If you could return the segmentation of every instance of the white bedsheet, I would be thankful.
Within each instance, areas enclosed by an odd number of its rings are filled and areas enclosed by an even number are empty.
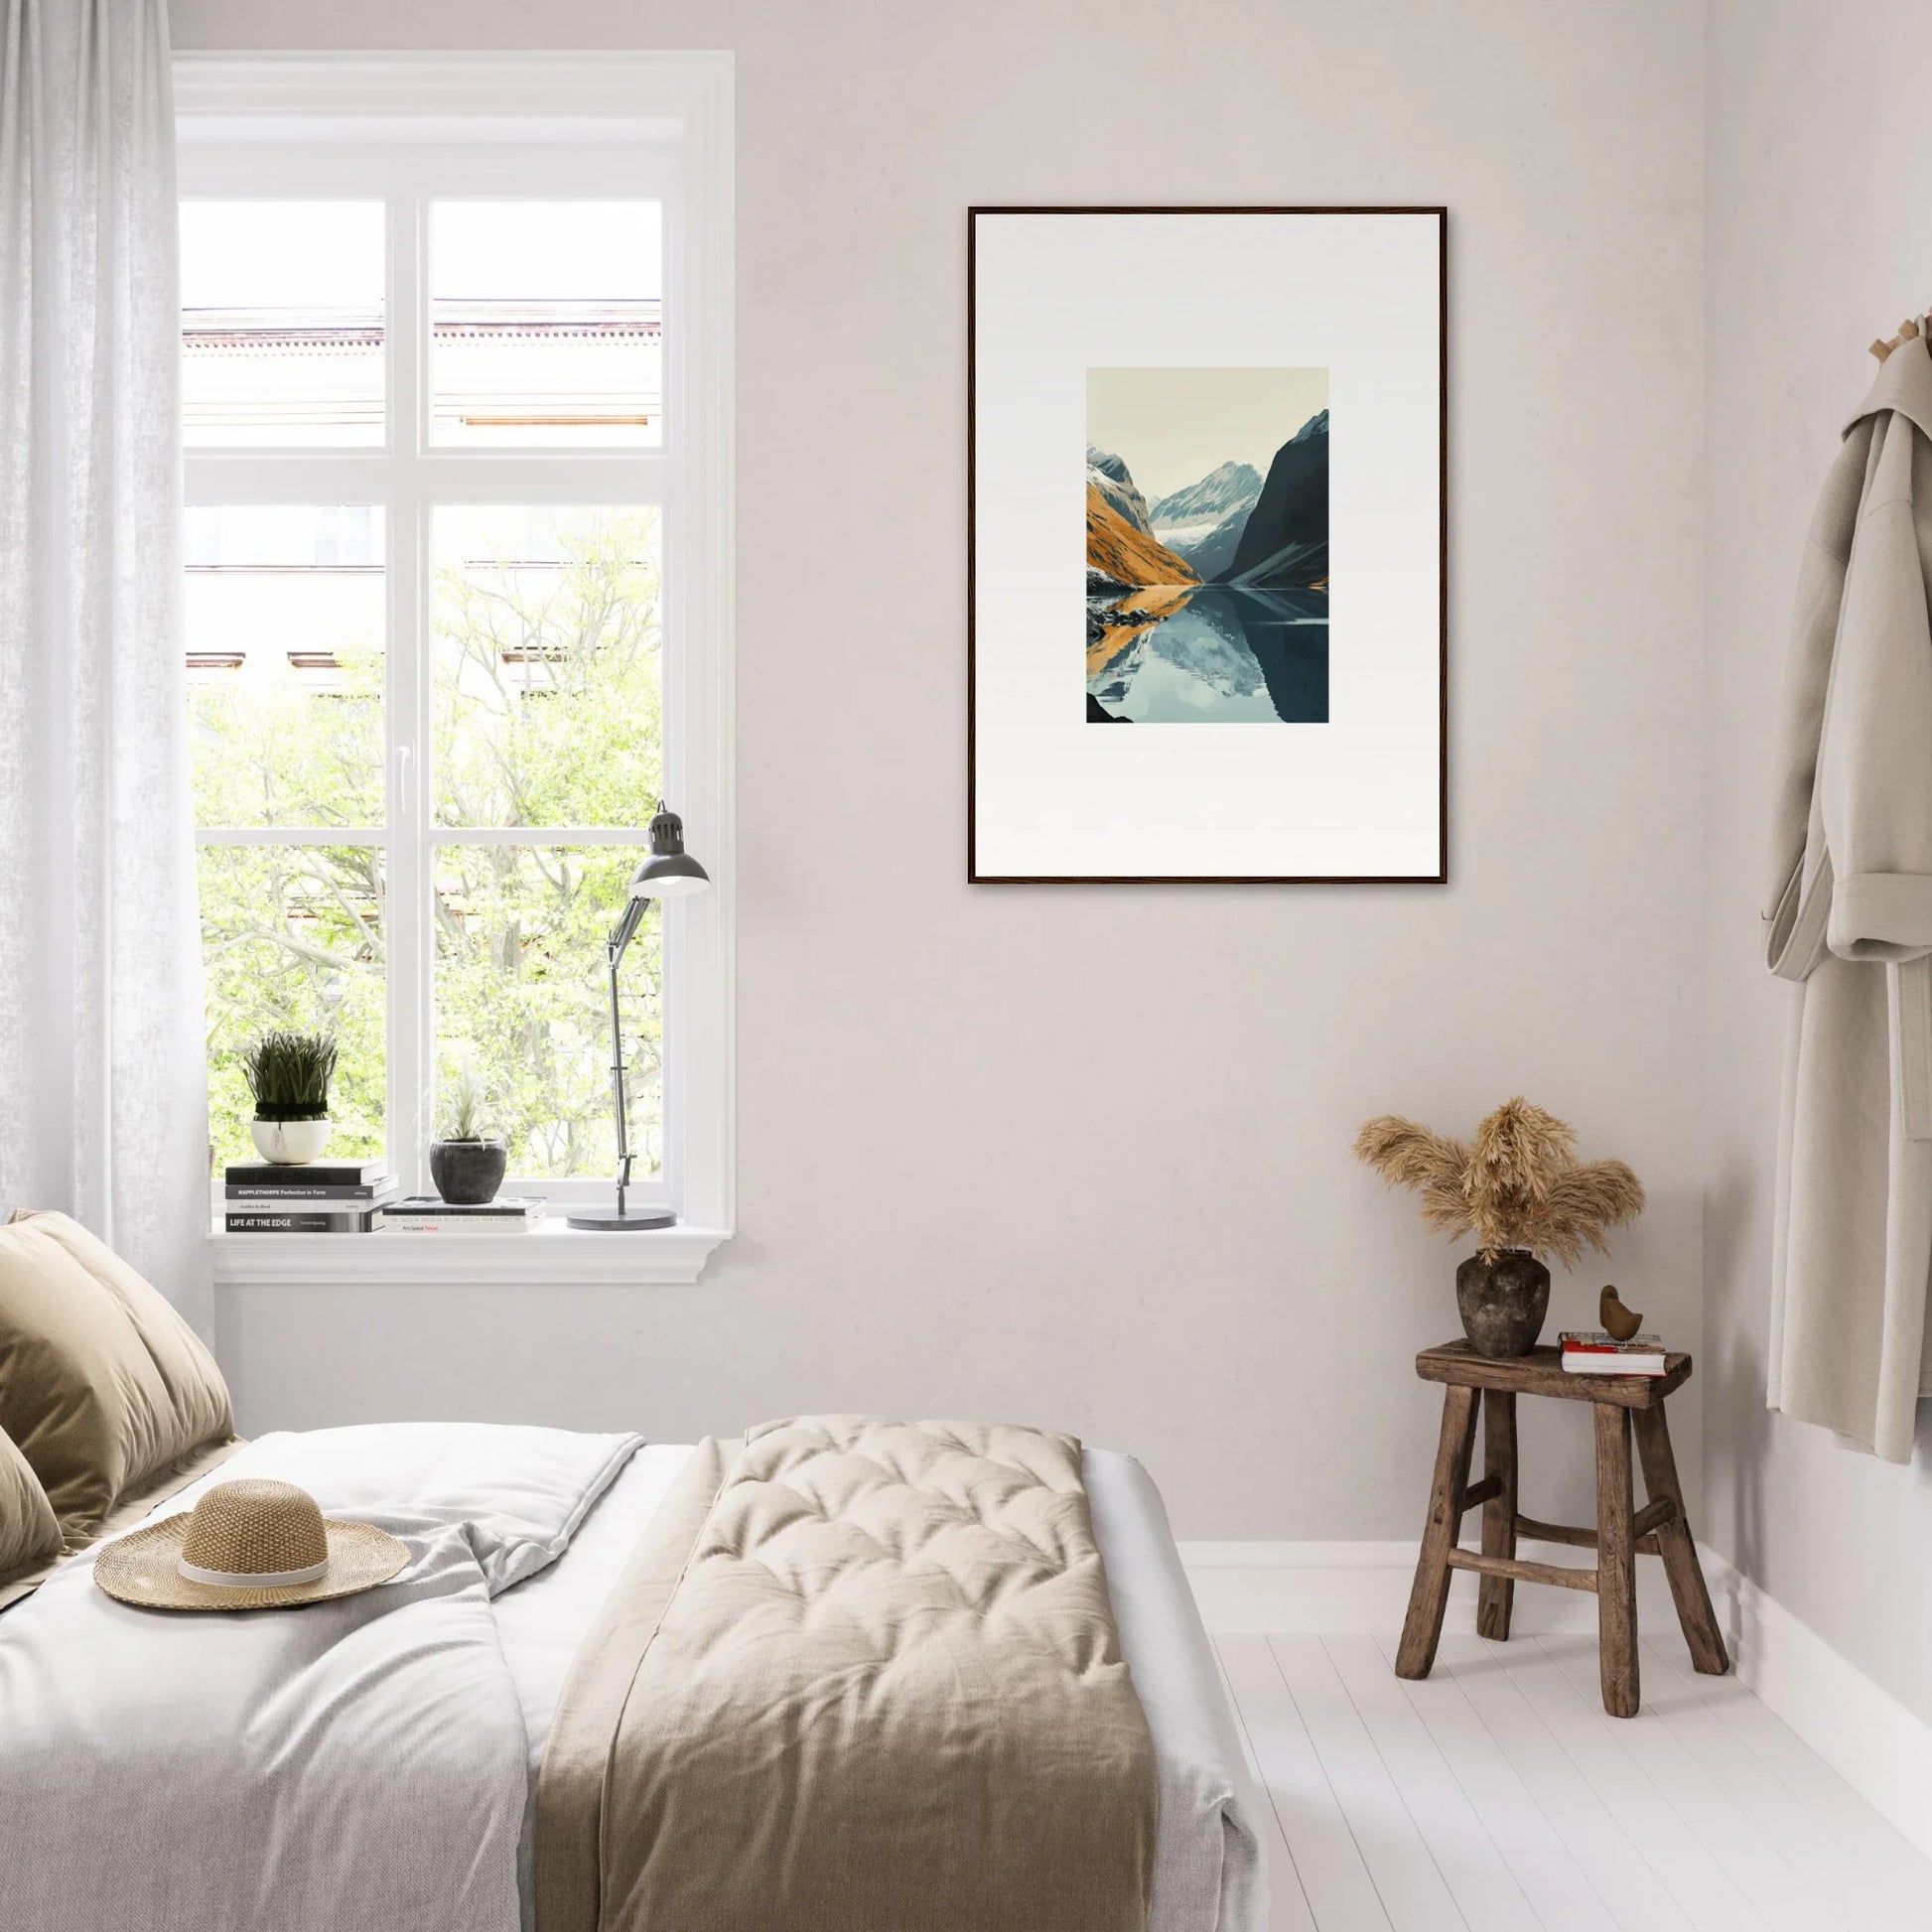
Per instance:
[[[117,1926],[200,1932],[506,1932],[519,1921],[518,1834],[528,1787],[524,1726],[487,1598],[551,1563],[637,1448],[637,1438],[483,1425],[374,1425],[260,1439],[156,1513],[186,1510],[209,1483],[253,1474],[298,1482],[330,1513],[374,1522],[407,1543],[412,1562],[392,1584],[298,1609],[200,1615],[128,1606],[93,1587],[91,1553],[74,1558],[0,1620],[0,1929],[23,1932],[99,1932]]]
[[[1157,1488],[1138,1461],[1116,1452],[1087,1449],[1084,1473],[1125,1656],[1146,1714],[1156,1756],[1160,1795],[1156,1878],[1148,1932],[1259,1932],[1267,1918],[1265,1872],[1253,1820],[1260,1815],[1221,1681],[1175,1550]],[[687,1446],[651,1445],[639,1450],[582,1523],[568,1551],[540,1575],[493,1599],[491,1608],[527,1726],[532,1797],[548,1731],[573,1657],[651,1515],[691,1451]],[[528,1857],[533,1807],[526,1813],[523,1849],[525,1923],[529,1924]]]

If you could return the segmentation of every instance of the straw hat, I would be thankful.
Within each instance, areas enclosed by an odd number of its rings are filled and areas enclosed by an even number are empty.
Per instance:
[[[207,1490],[190,1513],[179,1513],[103,1547],[94,1563],[94,1580],[110,1596],[139,1606],[230,1610],[301,1604],[345,1596],[388,1582],[406,1566],[410,1554],[402,1542],[370,1524],[324,1519],[314,1499],[298,1486],[274,1480],[250,1478],[225,1481]]]

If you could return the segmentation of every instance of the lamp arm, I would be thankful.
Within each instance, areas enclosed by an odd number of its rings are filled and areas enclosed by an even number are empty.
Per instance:
[[[622,958],[644,915],[647,900],[632,897],[607,937],[607,953],[610,1015],[613,1040],[612,1083],[618,1162],[617,1186],[617,1206],[620,1217],[623,1216],[632,1164],[627,1131],[627,1096],[621,1025],[620,972]]]
[[[611,1069],[618,1161],[617,1187],[617,1206],[620,1217],[623,1214],[632,1164],[627,1135],[627,1104],[620,1010],[620,965],[630,935],[620,924],[607,943],[609,1003],[613,1042],[613,1057]]]
[[[607,949],[615,954],[614,964],[619,962],[642,920],[648,901],[640,898],[629,898],[619,920],[613,927],[607,939]]]

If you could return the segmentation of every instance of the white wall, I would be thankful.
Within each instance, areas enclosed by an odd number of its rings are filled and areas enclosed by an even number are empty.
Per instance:
[[[1256,0],[980,0],[970,7],[751,0],[173,0],[180,47],[724,46],[740,58],[741,1236],[694,1290],[406,1291],[248,1288],[223,1294],[218,1340],[249,1429],[399,1415],[481,1415],[636,1427],[670,1439],[808,1407],[1034,1418],[1143,1454],[1186,1537],[1394,1537],[1418,1532],[1437,1417],[1410,1353],[1454,1331],[1450,1251],[1347,1159],[1357,1121],[1391,1107],[1458,1128],[1519,1088],[1575,1120],[1587,1151],[1627,1157],[1652,1185],[1653,1208],[1613,1261],[1560,1284],[1551,1326],[1587,1316],[1606,1278],[1674,1335],[1698,1329],[1702,1271],[1694,1090],[1698,1051],[1703,41],[1699,14],[1676,1],[1266,4]],[[1451,210],[1451,880],[1448,889],[967,889],[964,875],[964,211],[969,203],[1446,203]],[[1537,1513],[1587,1508],[1580,1418],[1526,1416]],[[1696,1385],[1673,1405],[1686,1469],[1698,1468]]]
[[[1706,710],[1709,1021],[1705,1048],[1708,1298],[1705,1352],[1709,1488],[1703,1533],[1779,1601],[1924,1719],[1932,1722],[1932,1648],[1924,1635],[1932,1590],[1932,1476],[1923,1453],[1911,1467],[1892,1467],[1841,1449],[1827,1433],[1766,1414],[1763,1403],[1775,1126],[1785,1020],[1794,990],[1766,976],[1759,947],[1771,757],[1799,543],[1839,435],[1875,371],[1864,345],[1932,302],[1932,12],[1898,0],[1847,7],[1832,0],[1716,0],[1711,12],[1709,247],[1710,615]]]

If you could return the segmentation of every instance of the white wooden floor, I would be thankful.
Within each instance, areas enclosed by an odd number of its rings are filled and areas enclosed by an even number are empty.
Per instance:
[[[1431,1679],[1408,1684],[1393,1676],[1393,1636],[1221,1636],[1217,1642],[1256,1777],[1271,1805],[1272,1932],[1512,1932],[1540,1926],[1554,1932],[1728,1932],[1732,1928],[1783,1928],[1787,1932],[1927,1932],[1932,1926],[1932,1865],[1735,1679],[1697,1677],[1675,1634],[1642,1647],[1642,1714],[1616,1721],[1601,1713],[1594,1640],[1581,1636],[1519,1636],[1504,1644],[1446,1633]]]

